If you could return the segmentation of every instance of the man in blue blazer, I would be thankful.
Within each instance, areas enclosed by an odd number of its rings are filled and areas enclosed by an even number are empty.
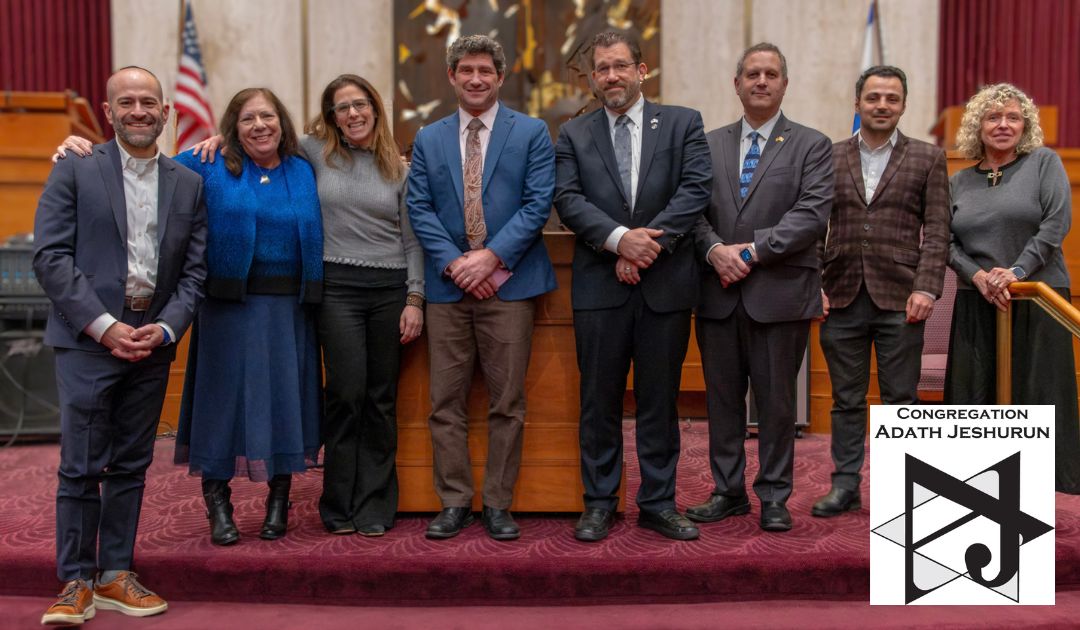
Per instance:
[[[580,441],[585,510],[575,529],[576,539],[595,542],[607,536],[612,522],[622,470],[622,403],[631,362],[634,369],[634,393],[637,406],[636,440],[642,481],[638,493],[639,525],[680,541],[699,537],[697,528],[675,510],[675,482],[680,443],[676,402],[689,335],[691,310],[697,302],[698,271],[693,249],[693,228],[710,202],[711,162],[699,112],[690,109],[647,102],[639,87],[647,72],[638,43],[618,32],[597,34],[588,55],[595,92],[605,107],[562,125],[556,147],[556,208],[564,224],[577,235],[573,263],[572,305],[581,387]]]
[[[545,123],[507,108],[497,100],[507,66],[501,44],[486,36],[474,35],[457,39],[447,53],[448,77],[459,101],[459,111],[422,129],[416,136],[408,185],[407,204],[412,227],[425,252],[431,411],[429,422],[433,443],[435,489],[444,508],[426,529],[429,539],[451,538],[472,521],[471,504],[474,495],[467,437],[467,399],[475,363],[479,360],[490,397],[488,420],[489,444],[483,487],[483,526],[495,540],[513,540],[521,534],[509,511],[520,464],[525,412],[525,380],[530,354],[536,296],[557,288],[554,273],[541,234],[549,215],[554,181],[553,149]]]
[[[104,112],[117,140],[94,146],[90,157],[58,161],[39,200],[35,221],[34,272],[52,303],[44,341],[54,347],[61,420],[61,449],[57,498],[56,548],[58,578],[66,584],[60,598],[43,616],[44,624],[81,624],[102,607],[138,617],[165,612],[166,602],[140,585],[130,571],[146,471],[152,460],[155,435],[178,337],[187,329],[202,299],[205,276],[206,215],[201,177],[158,153],[156,142],[168,113],[157,78],[143,68],[122,68],[109,79]]]

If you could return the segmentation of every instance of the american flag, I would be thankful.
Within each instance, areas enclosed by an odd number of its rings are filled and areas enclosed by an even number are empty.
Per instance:
[[[215,129],[207,92],[207,84],[190,1],[185,3],[185,17],[182,38],[182,50],[178,73],[174,106],[176,113],[177,128],[176,137],[176,148],[178,152],[214,134]]]

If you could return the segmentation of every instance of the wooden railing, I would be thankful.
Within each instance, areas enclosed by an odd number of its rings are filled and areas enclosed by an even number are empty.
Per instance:
[[[1080,311],[1052,288],[1043,282],[1015,282],[1009,285],[1010,294],[1014,300],[1031,300],[1072,333],[1076,337],[1080,338]],[[1011,404],[1012,398],[1011,390],[1012,300],[1005,311],[998,311],[996,339],[997,343],[997,389],[997,404]]]

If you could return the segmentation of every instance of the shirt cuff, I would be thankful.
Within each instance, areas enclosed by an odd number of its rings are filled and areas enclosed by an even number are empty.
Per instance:
[[[937,297],[933,294],[929,292],[921,290],[914,290],[913,293],[917,293],[922,294],[928,297],[933,301],[937,301]]]
[[[100,343],[104,334],[108,329],[112,325],[117,322],[116,318],[107,312],[98,317],[85,328],[83,332],[93,338],[96,342]]]
[[[613,253],[618,254],[618,245],[621,239],[629,230],[629,228],[622,226],[617,226],[611,233],[604,242],[604,249]]]
[[[166,323],[162,320],[155,321],[155,323],[162,328],[165,333],[167,338],[163,341],[162,345],[168,345],[176,342],[177,338],[172,328]]]

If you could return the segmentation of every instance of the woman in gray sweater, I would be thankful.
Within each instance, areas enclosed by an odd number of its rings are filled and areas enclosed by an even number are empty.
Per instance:
[[[1037,109],[1029,97],[1014,86],[1003,83],[985,87],[969,100],[958,135],[959,149],[979,163],[955,174],[951,179],[952,209],[950,265],[959,277],[945,378],[944,402],[958,404],[994,404],[996,400],[996,309],[1005,310],[1010,299],[1008,285],[1016,281],[1041,281],[1069,300],[1069,280],[1061,245],[1071,225],[1070,181],[1056,152],[1044,147]],[[1071,334],[1033,303],[1024,300],[1013,305],[1012,386],[1014,404],[1054,404],[1056,411],[1056,487],[1059,492],[1080,493],[1080,439],[1076,379]]]
[[[380,536],[393,525],[399,497],[395,461],[397,444],[396,403],[401,346],[420,337],[423,324],[424,285],[422,251],[410,227],[405,204],[406,167],[400,158],[381,96],[367,80],[347,73],[331,81],[322,92],[320,113],[308,125],[300,144],[315,171],[324,227],[324,295],[317,322],[326,375],[323,432],[325,464],[323,490],[318,509],[326,529],[332,533]]]

